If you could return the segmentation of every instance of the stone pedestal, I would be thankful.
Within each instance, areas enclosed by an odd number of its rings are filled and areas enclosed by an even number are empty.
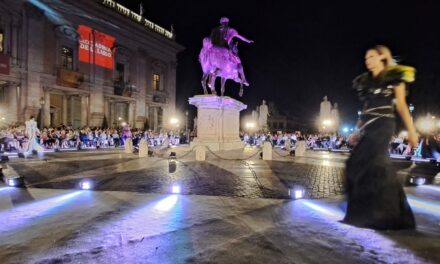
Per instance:
[[[306,145],[304,140],[300,140],[302,141],[298,141],[296,145],[295,152],[295,156],[300,157],[304,156],[306,148]]]
[[[196,156],[196,161],[205,161],[206,159],[206,149],[203,143],[195,143],[197,144],[195,148]]]
[[[198,108],[197,121],[197,141],[201,142],[208,148],[213,151],[226,150],[231,150],[244,148],[244,144],[240,139],[239,135],[240,111],[247,109],[246,105],[230,97],[221,97],[213,95],[198,95],[189,99],[189,103],[197,107]],[[192,143],[192,146],[196,143]]]
[[[285,142],[285,149],[288,151],[292,150],[291,149],[291,140],[289,137]]]
[[[139,158],[143,158],[147,157],[148,153],[148,145],[146,140],[145,139],[141,139],[140,143],[139,144]]]
[[[263,160],[272,160],[272,147],[271,143],[266,141],[265,143],[264,141],[263,150]]]
[[[132,154],[133,152],[133,142],[131,138],[127,138],[124,143],[125,148],[124,151],[124,152],[128,154]]]

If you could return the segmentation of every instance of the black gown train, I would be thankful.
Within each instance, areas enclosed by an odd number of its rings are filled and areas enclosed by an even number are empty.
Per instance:
[[[388,151],[389,143],[395,128],[395,117],[393,104],[394,94],[394,85],[402,82],[409,83],[414,80],[414,68],[400,65],[388,67],[375,78],[369,73],[365,73],[357,77],[352,83],[365,107],[361,116],[364,126],[360,129],[361,137],[346,164],[346,176],[347,210],[343,222],[356,226],[377,229],[406,229],[415,228],[415,220],[402,186],[398,179],[395,169],[391,165]]]

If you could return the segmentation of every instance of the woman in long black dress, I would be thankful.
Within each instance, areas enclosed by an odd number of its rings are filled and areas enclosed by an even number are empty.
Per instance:
[[[408,139],[410,144],[415,147],[417,145],[418,137],[411,118],[406,101],[406,84],[414,81],[415,69],[408,66],[396,65],[388,48],[384,46],[376,46],[366,51],[365,64],[369,71],[357,77],[352,83],[364,105],[359,124],[360,138],[352,153],[346,165],[346,188],[348,201],[346,214],[343,222],[356,226],[377,229],[398,229],[415,228],[415,221],[402,186],[397,177],[396,172],[391,166],[388,149],[390,140],[395,128],[395,112],[399,114],[408,132]]]

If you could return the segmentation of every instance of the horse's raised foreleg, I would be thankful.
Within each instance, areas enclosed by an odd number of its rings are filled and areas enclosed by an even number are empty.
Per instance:
[[[225,77],[221,77],[221,96],[224,96],[225,88],[225,84],[227,79]]]
[[[237,68],[240,76],[240,78],[242,81],[242,82],[245,86],[249,86],[249,83],[248,83],[244,74],[244,72],[242,64],[238,64]]]

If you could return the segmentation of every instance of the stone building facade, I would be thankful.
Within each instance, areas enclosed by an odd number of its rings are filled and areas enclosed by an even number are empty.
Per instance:
[[[0,4],[0,120],[2,126],[23,122],[33,114],[45,126],[70,125],[74,127],[93,126],[117,127],[124,121],[137,128],[147,127],[157,131],[163,128],[167,128],[168,120],[175,114],[177,54],[184,49],[176,41],[173,33],[155,24],[136,13],[111,0],[2,0]],[[81,27],[91,30],[85,38],[80,31]],[[81,45],[86,42],[90,44],[89,55]],[[103,44],[105,39],[112,41],[111,47],[107,47]],[[104,68],[99,60],[106,59],[108,64]]]

